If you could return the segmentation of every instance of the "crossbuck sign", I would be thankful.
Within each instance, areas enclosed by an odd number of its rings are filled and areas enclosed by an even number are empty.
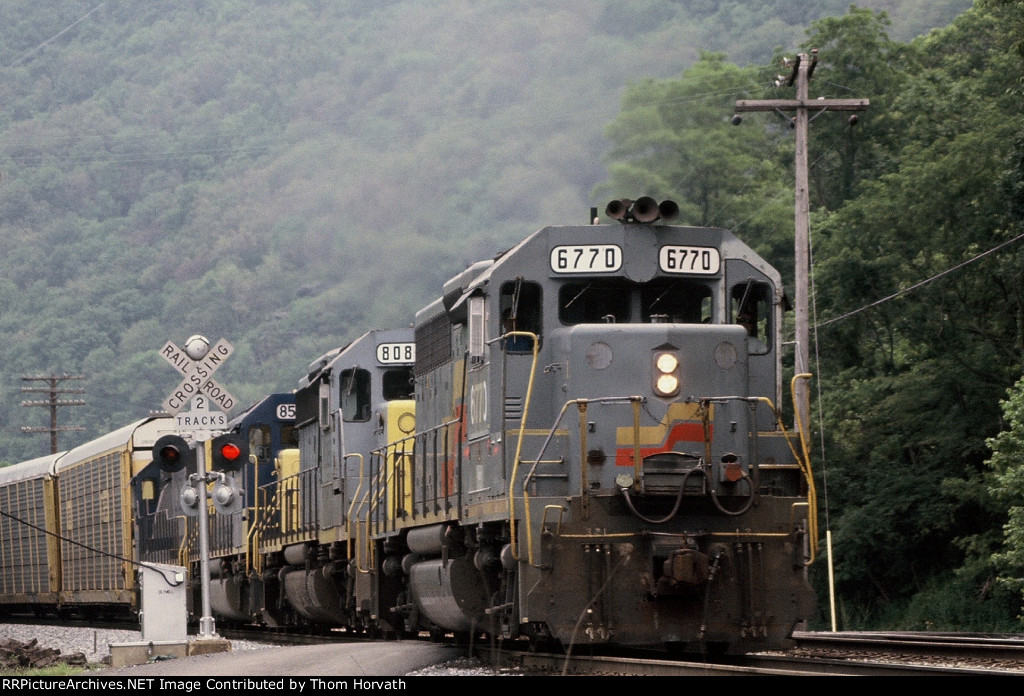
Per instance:
[[[198,359],[192,359],[183,350],[169,340],[160,351],[161,356],[183,375],[183,379],[162,404],[164,410],[172,415],[176,415],[197,395],[201,393],[207,396],[212,403],[225,411],[230,411],[237,403],[236,399],[212,378],[213,374],[233,352],[232,344],[221,338],[204,356]]]

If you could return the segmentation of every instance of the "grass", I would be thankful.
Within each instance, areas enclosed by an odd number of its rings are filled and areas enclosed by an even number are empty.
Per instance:
[[[40,668],[30,668],[0,669],[0,676],[11,677],[62,677],[78,675],[92,670],[98,667],[98,665],[72,665],[65,663],[55,663],[55,664]]]

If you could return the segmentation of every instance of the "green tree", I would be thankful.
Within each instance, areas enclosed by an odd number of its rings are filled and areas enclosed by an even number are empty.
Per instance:
[[[1003,528],[1002,546],[999,551],[993,554],[992,559],[999,572],[998,580],[1000,584],[1015,595],[1020,604],[1021,620],[1024,621],[1024,379],[1020,379],[1010,390],[1001,404],[1005,428],[996,436],[987,441],[993,453],[987,463],[992,471],[992,484],[989,490],[992,496],[1007,508],[1007,520]]]
[[[673,81],[648,79],[629,85],[623,97],[621,112],[605,131],[612,145],[607,156],[610,179],[597,190],[609,199],[648,196],[674,200],[679,206],[681,223],[717,226],[735,230],[778,264],[791,257],[791,251],[792,185],[779,150],[780,136],[769,127],[737,127],[731,124],[735,99],[746,98],[753,85],[766,80],[763,70],[743,69],[727,62],[723,53],[702,53],[699,61]]]
[[[817,309],[826,316],[817,333],[822,364],[822,418],[828,455],[828,496],[838,570],[836,587],[860,620],[897,622],[907,628],[960,628],[972,621],[1006,619],[1005,604],[989,592],[993,574],[985,561],[1006,514],[984,493],[986,440],[999,430],[999,396],[1019,377],[1023,354],[1018,321],[1024,289],[1019,271],[1024,257],[1013,244],[994,252],[1014,237],[1020,224],[1007,214],[1014,185],[1019,187],[1018,154],[1008,147],[1024,124],[1019,99],[1010,96],[1022,66],[1013,48],[1019,29],[985,10],[962,14],[949,28],[915,41],[902,56],[909,69],[898,90],[877,101],[889,104],[871,120],[884,134],[886,150],[875,153],[877,177],[859,183],[857,196],[832,212],[815,218]],[[913,601],[955,588],[964,600],[959,614],[946,613],[947,601]]]

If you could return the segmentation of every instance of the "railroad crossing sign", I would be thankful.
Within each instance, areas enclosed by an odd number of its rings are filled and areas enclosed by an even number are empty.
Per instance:
[[[201,393],[208,397],[212,405],[218,406],[225,412],[230,411],[238,402],[232,395],[212,378],[213,374],[233,352],[233,346],[225,339],[221,339],[202,355],[194,358],[169,340],[159,352],[168,363],[182,374],[184,378],[162,404],[164,410],[172,415],[176,415],[197,395]]]

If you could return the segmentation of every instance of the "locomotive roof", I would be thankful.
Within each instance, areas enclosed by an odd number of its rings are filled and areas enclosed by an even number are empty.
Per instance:
[[[307,370],[307,375],[300,378],[298,388],[302,389],[310,384],[325,370],[333,367],[353,348],[360,347],[363,342],[371,339],[387,341],[412,341],[413,332],[412,328],[391,328],[389,329],[372,329],[340,348],[330,351],[311,363]]]
[[[281,403],[287,403],[294,402],[295,395],[294,392],[279,392],[270,394],[255,402],[239,414],[230,419],[228,426],[229,430],[233,428],[238,424],[243,422],[247,417],[265,407],[272,409]]]
[[[614,224],[596,225],[547,226],[526,237],[517,244],[491,259],[474,263],[444,284],[443,297],[417,312],[417,323],[437,313],[442,302],[449,310],[475,291],[487,285],[493,277],[505,278],[516,274],[506,269],[522,262],[527,253],[534,263],[541,261],[546,264],[550,247],[554,244],[610,243],[647,234],[652,244],[657,244],[659,239],[664,239],[664,243],[679,243],[678,237],[684,237],[687,242],[715,246],[721,251],[723,259],[742,259],[773,280],[781,293],[782,289],[781,275],[770,264],[730,231],[724,228],[658,224]],[[531,248],[540,245],[544,247],[542,252]]]

